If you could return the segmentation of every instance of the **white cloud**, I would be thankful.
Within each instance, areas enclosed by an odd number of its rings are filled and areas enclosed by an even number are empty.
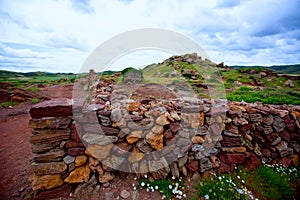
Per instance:
[[[224,61],[231,64],[265,64],[294,63],[299,62],[299,35],[300,13],[298,15],[299,1],[295,0],[286,1],[282,0],[256,0],[234,1],[217,0],[211,1],[182,1],[138,0],[131,1],[87,0],[78,1],[70,0],[45,0],[41,1],[35,0],[21,1],[0,1],[0,27],[1,31],[0,42],[5,43],[14,43],[45,47],[48,51],[42,52],[31,49],[15,49],[11,46],[7,46],[6,53],[13,52],[23,59],[24,63],[31,63],[35,67],[45,68],[58,71],[78,69],[91,51],[103,42],[120,33],[140,28],[166,28],[184,34],[193,39],[208,52],[213,61],[219,62]],[[138,54],[142,61],[142,54]],[[45,60],[38,57],[44,56]]]

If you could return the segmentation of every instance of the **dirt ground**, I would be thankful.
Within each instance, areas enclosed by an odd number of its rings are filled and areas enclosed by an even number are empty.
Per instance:
[[[1,137],[0,148],[0,158],[1,162],[0,167],[0,200],[11,199],[31,199],[32,195],[32,191],[28,179],[30,175],[30,168],[29,170],[30,163],[33,157],[33,153],[31,151],[31,147],[29,140],[32,129],[28,128],[28,123],[30,119],[29,111],[32,105],[30,102],[25,102],[11,108],[0,108],[0,133]],[[40,89],[41,94],[50,97],[50,98],[63,97],[71,98],[72,94],[72,85],[59,85]]]

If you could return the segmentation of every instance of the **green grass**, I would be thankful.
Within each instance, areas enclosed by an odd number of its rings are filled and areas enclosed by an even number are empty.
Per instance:
[[[38,92],[39,90],[39,88],[34,87],[30,87],[26,89],[29,91],[34,92]]]
[[[75,78],[75,75],[61,74],[54,74],[34,73],[30,74],[24,73],[16,73],[13,72],[9,73],[0,73],[0,82],[6,82],[11,83],[14,87],[28,89],[25,87],[35,87],[35,85],[40,84],[48,85],[57,84],[65,84],[69,83],[74,82]]]
[[[293,90],[291,89],[277,89],[267,88],[262,90],[258,90],[244,86],[241,86],[240,88],[228,94],[227,95],[227,99],[231,101],[244,101],[249,103],[253,103],[257,101],[269,104],[289,104],[300,105],[300,91]]]
[[[32,104],[36,104],[39,103],[40,100],[37,98],[34,98],[30,99],[30,101]]]
[[[8,102],[4,102],[0,103],[0,107],[2,107],[6,108],[12,106],[14,106],[18,104],[18,102],[14,102],[6,101]]]
[[[241,199],[270,199],[274,200],[289,199],[293,199],[296,197],[294,192],[295,186],[295,181],[299,182],[299,178],[300,172],[299,167],[289,168],[285,168],[281,166],[277,165],[273,166],[269,165],[263,165],[255,171],[250,172],[245,169],[241,168],[229,174],[219,175],[213,178],[207,179],[201,179],[195,187],[197,191],[196,198],[204,197],[204,199],[230,199],[234,200]]]

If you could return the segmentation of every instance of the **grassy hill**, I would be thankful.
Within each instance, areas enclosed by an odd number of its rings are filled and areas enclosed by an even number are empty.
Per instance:
[[[74,81],[76,75],[72,73],[59,73],[39,72],[29,72],[25,73],[19,72],[15,72],[3,70],[0,70],[0,82],[7,82],[11,84],[16,87],[23,88],[29,86],[33,86],[36,84],[41,84],[48,85],[62,83],[69,83]]]
[[[300,64],[297,64],[293,65],[279,65],[267,67],[264,67],[264,68],[275,71],[280,74],[296,74],[300,75]],[[256,68],[261,66],[242,66],[236,65],[235,66],[231,66],[229,67],[233,69],[242,68]]]
[[[194,54],[187,54],[180,56],[173,56],[158,64],[152,64],[145,67],[141,71],[144,78],[142,83],[153,83],[166,85],[172,92],[176,93],[180,96],[190,94],[195,94],[201,98],[225,98],[231,101],[237,101],[254,102],[258,101],[270,104],[295,104],[300,105],[300,64],[292,65],[286,65],[266,67],[252,66],[235,66],[229,67],[214,63],[208,60],[202,60]],[[58,73],[36,72],[25,73],[0,70],[0,82],[10,82],[14,87],[25,88],[37,88],[38,84],[48,85],[55,84],[69,83],[75,80],[75,74],[67,73]],[[127,70],[132,70],[132,68],[126,68],[124,72],[109,71],[98,73],[99,77],[113,83],[122,83],[122,78]],[[277,74],[294,74],[294,76],[285,75],[283,76]]]
[[[257,67],[234,66],[233,68],[219,67],[213,62],[201,60],[196,62],[188,62],[182,58],[185,56],[175,58],[177,59],[168,59],[162,63],[149,65],[143,69],[144,81],[146,83],[154,83],[165,84],[171,89],[176,92],[178,85],[186,85],[192,88],[193,92],[197,94],[199,97],[210,98],[226,98],[232,101],[243,101],[251,103],[257,101],[272,104],[295,104],[300,105],[300,76],[280,76],[276,73],[289,74],[299,74],[300,65],[275,66],[269,67]]]

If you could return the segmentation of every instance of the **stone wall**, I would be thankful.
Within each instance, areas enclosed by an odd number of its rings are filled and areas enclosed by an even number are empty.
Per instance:
[[[146,174],[154,179],[185,176],[197,172],[201,174],[212,172],[224,173],[235,169],[236,165],[242,165],[252,170],[258,167],[262,162],[271,163],[280,163],[286,166],[298,165],[300,146],[300,106],[276,106],[230,102],[218,100],[212,101],[187,98],[179,98],[167,100],[160,100],[149,97],[145,97],[138,100],[131,100],[125,91],[119,90],[113,86],[101,81],[97,81],[97,85],[93,87],[92,96],[88,104],[83,106],[73,105],[71,99],[55,99],[43,102],[32,107],[30,113],[32,118],[29,124],[33,130],[30,141],[35,156],[31,165],[32,173],[31,182],[33,190],[38,191],[77,185],[87,182],[93,177],[101,184],[111,181],[119,173],[135,173],[139,177]]]

